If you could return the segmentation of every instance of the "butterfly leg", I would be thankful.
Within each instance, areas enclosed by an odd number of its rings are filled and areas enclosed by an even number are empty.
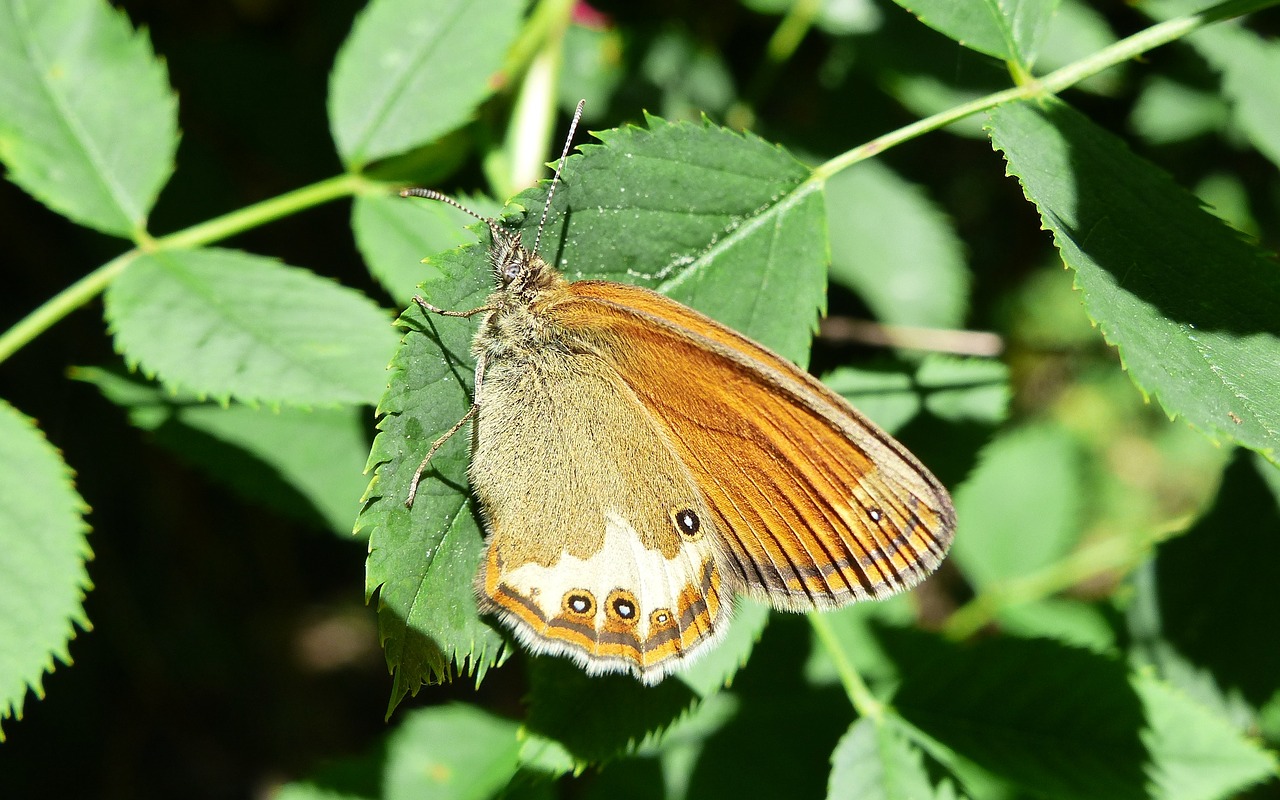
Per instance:
[[[479,406],[474,401],[466,414],[460,419],[444,434],[435,441],[413,474],[405,504],[406,508],[412,508],[423,474],[435,453],[456,433],[469,421],[476,416]],[[493,306],[486,306],[466,311],[451,311],[440,309],[419,296],[414,296],[413,301],[426,312],[455,317],[469,317],[479,313],[498,310]],[[483,377],[485,360],[482,354],[477,360],[475,378],[475,390],[479,390]]]
[[[476,415],[479,406],[473,403],[467,413],[444,434],[435,441],[413,475],[405,504],[406,508],[412,508],[423,473],[434,455],[441,447],[470,420]]]
[[[415,295],[412,300],[426,312],[432,313],[443,316],[468,318],[477,314],[497,310],[496,306],[485,306],[465,311],[454,311],[441,309],[434,305],[429,303],[424,298]]]

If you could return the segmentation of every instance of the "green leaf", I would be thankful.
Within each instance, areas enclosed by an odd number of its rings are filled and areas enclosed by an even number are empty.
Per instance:
[[[558,77],[556,96],[561,108],[572,109],[579,100],[585,100],[583,123],[588,125],[605,116],[619,87],[628,77],[626,60],[617,57],[625,46],[621,30],[615,26],[599,26],[588,24],[570,24],[565,32],[563,44],[563,66]]]
[[[560,658],[538,657],[531,660],[527,726],[531,732],[560,742],[580,764],[600,763],[659,736],[694,706],[699,697],[687,686],[678,680],[667,680],[655,686],[645,686],[629,675],[617,674],[589,677],[573,662]]]
[[[640,746],[630,755],[610,762],[588,781],[574,787],[584,789],[583,800],[618,800],[624,798],[662,797],[668,800],[681,800],[706,796],[694,782],[708,782],[707,770],[719,766],[718,760],[706,753],[708,742],[740,713],[740,703],[732,693],[724,692],[712,696],[700,702],[687,714],[674,723],[663,735]],[[742,796],[713,783],[716,787],[715,796]]]
[[[876,318],[886,323],[947,328],[961,327],[968,305],[969,273],[965,263],[962,246],[948,219],[917,185],[910,184],[876,161],[865,161],[830,178],[825,188],[832,258],[831,279],[854,291],[864,300]]]
[[[284,785],[275,796],[280,800],[435,800],[481,800],[497,796],[516,774],[521,746],[517,724],[471,706],[455,704],[412,711],[371,755],[329,764],[314,777]]]
[[[495,75],[519,29],[524,3],[519,0],[488,0],[482,10],[472,0],[374,0],[359,14],[352,32],[338,54],[330,85],[329,124],[343,162],[351,169],[425,145],[467,122],[478,107],[495,89]]]
[[[1153,678],[1127,675],[1121,661],[1043,640],[989,639],[962,648],[916,632],[887,629],[880,631],[881,643],[903,673],[893,706],[920,734],[913,737],[973,789],[997,775],[1037,797],[1136,800],[1153,796],[1173,800],[1228,797],[1230,793],[1266,777],[1272,764],[1264,752],[1218,717],[1181,698]]]
[[[914,375],[899,370],[852,367],[842,367],[824,377],[824,382],[851,402],[886,431],[893,432],[902,429],[923,410],[950,422],[974,422],[985,425],[996,425],[1006,418],[1009,399],[1008,368],[1000,361],[930,354],[915,368]]]
[[[1225,720],[1154,677],[1141,674],[1133,678],[1132,684],[1142,702],[1146,724],[1141,736],[1149,754],[1148,772],[1149,796],[1158,800],[1209,800],[1233,797],[1246,788],[1274,777],[1278,766],[1274,756],[1237,731]]]
[[[656,288],[731,325],[798,361],[806,356],[814,318],[824,299],[824,220],[821,196],[806,179],[809,171],[779,147],[709,125],[673,124],[651,117],[649,129],[630,128],[600,133],[604,145],[587,146],[567,163],[543,237],[543,256],[565,270],[568,276],[612,279]],[[445,679],[452,661],[482,673],[500,657],[500,637],[477,616],[472,584],[482,553],[482,534],[466,487],[467,433],[452,437],[434,457],[411,513],[403,507],[412,474],[434,440],[452,427],[469,410],[473,367],[469,346],[474,321],[424,316],[415,306],[400,320],[409,330],[393,363],[390,386],[379,407],[382,417],[369,464],[378,467],[358,523],[372,535],[366,590],[379,591],[383,637],[398,643],[387,655],[408,691],[422,682]],[[423,284],[423,295],[440,308],[463,310],[480,307],[491,290],[491,269],[486,248],[477,245],[430,259],[443,277]],[[533,212],[517,220],[531,246],[546,190],[522,193],[515,204]]]
[[[1240,452],[1225,473],[1214,506],[1184,535],[1161,546],[1156,560],[1155,580],[1162,637],[1191,662],[1209,669],[1222,689],[1241,694],[1255,708],[1261,707],[1276,690],[1276,676],[1280,674],[1280,652],[1259,629],[1259,621],[1280,618],[1280,600],[1273,588],[1280,582],[1280,509],[1249,458]],[[1206,567],[1230,580],[1206,580]]]
[[[1271,457],[1280,441],[1280,364],[1280,275],[1273,262],[1200,207],[1197,200],[1157,168],[1131,153],[1120,141],[1059,102],[1049,101],[1041,108],[1032,103],[1012,103],[991,112],[992,138],[1050,230],[1065,262],[1074,270],[1088,310],[1108,341],[1116,346],[1137,387],[1157,397],[1170,415],[1181,416],[1208,435],[1238,442]]]
[[[1068,351],[1087,352],[1099,347],[1097,330],[1085,310],[1082,297],[1073,284],[1073,273],[1063,267],[1060,259],[1049,256],[1047,264],[1031,271],[1007,299],[1008,337],[1022,346],[1042,351]]]
[[[1038,424],[1003,432],[984,449],[976,469],[954,495],[959,523],[951,558],[978,589],[994,586],[1045,567],[1067,554],[1079,538],[1084,489],[1079,454],[1068,432],[1054,425]]]
[[[1047,598],[1039,600],[1008,605],[999,609],[998,615],[1001,629],[1015,635],[1027,638],[1041,637],[1054,639],[1070,646],[1086,648],[1101,653],[1112,652],[1117,646],[1115,631],[1108,618],[1097,604],[1062,598]]]
[[[710,697],[690,715],[689,721],[698,724],[695,732],[682,720],[663,736],[663,778],[669,780],[680,766],[667,756],[669,743],[696,745],[697,763],[682,768],[681,793],[668,796],[694,798],[746,798],[821,797],[826,789],[830,755],[854,715],[846,697],[836,685],[815,686],[803,680],[802,668],[811,630],[809,622],[798,614],[775,614],[749,665],[735,678],[732,689]],[[711,718],[699,718],[708,705]],[[696,755],[685,750],[685,759]]]
[[[476,221],[463,212],[444,203],[422,203],[386,194],[365,194],[356,196],[352,213],[352,226],[358,246],[371,273],[400,305],[409,305],[417,287],[425,281],[438,281],[445,278],[434,265],[423,263],[423,256],[474,242],[476,236],[466,228]],[[496,204],[486,198],[457,198],[480,215],[491,216],[500,211]]]
[[[520,760],[522,770],[548,776],[556,777],[571,773],[575,770],[576,763],[572,754],[558,741],[544,737],[524,728],[520,734],[522,742]]]
[[[409,716],[388,743],[387,768],[383,778],[385,797],[447,800],[492,797],[511,779],[517,767],[520,748],[517,724],[470,706],[450,705],[439,708],[425,709]]]
[[[481,679],[488,668],[504,660],[503,637],[479,616],[472,585],[481,561],[482,543],[478,514],[466,486],[467,434],[453,436],[434,456],[430,471],[421,484],[412,513],[404,507],[412,474],[432,442],[465,415],[470,405],[471,365],[459,362],[469,356],[467,327],[418,321],[410,315],[400,319],[410,329],[392,362],[390,388],[377,407],[382,419],[365,469],[376,468],[356,528],[369,535],[371,544],[366,569],[366,593],[378,595],[379,624],[388,663],[396,672],[397,690],[393,701],[422,684],[450,680],[454,666]],[[483,302],[483,291],[463,302],[450,302],[435,292],[431,298],[452,308],[472,308]],[[445,270],[457,269],[458,255],[447,253],[440,259]],[[421,340],[429,340],[445,354],[427,357],[430,346]]]
[[[127,412],[132,425],[151,432],[157,442],[188,462],[199,466],[248,498],[313,524],[319,523],[341,536],[349,537],[365,481],[361,473],[368,452],[367,409],[363,406],[309,409],[286,407],[274,410],[234,404],[228,406],[165,392],[155,385],[96,368],[73,369],[72,377],[92,383],[109,399]]]
[[[1220,172],[1205,175],[1194,187],[1194,191],[1210,212],[1250,239],[1257,240],[1261,233],[1260,229],[1251,207],[1251,200],[1242,175]]]
[[[1272,79],[1280,75],[1280,41],[1262,39],[1256,32],[1238,26],[1215,25],[1188,38],[1191,45],[1222,73],[1222,91],[1233,107],[1234,117],[1253,145],[1276,165],[1280,165],[1280,80]]]
[[[701,655],[693,664],[677,673],[676,677],[690,687],[701,697],[707,697],[729,684],[739,669],[745,665],[755,645],[759,640],[769,619],[770,609],[767,605],[747,598],[740,598],[735,606],[729,629],[712,651]]]
[[[938,418],[954,423],[970,422],[994,426],[1004,421],[1008,415],[1011,391],[1008,365],[995,359],[963,358],[931,353],[920,363],[916,376],[916,382],[923,395],[926,410]]]
[[[565,232],[563,213],[550,220],[542,241],[564,243],[555,262],[570,279],[595,278],[648,286],[710,315],[803,366],[818,315],[825,307],[826,228],[822,197],[807,168],[779,146],[708,124],[672,123],[650,116],[648,128],[628,127],[597,133],[603,145],[582,145],[582,157],[567,168],[555,200],[573,219]],[[526,207],[540,210],[541,193],[532,193]]]
[[[1045,74],[1087,57],[1115,43],[1117,39],[1103,13],[1093,8],[1084,0],[1061,0],[1047,22],[1047,29],[1041,40],[1039,55],[1036,60],[1037,72]],[[1085,78],[1073,86],[1073,90],[1089,92],[1113,97],[1126,87],[1125,63]]]
[[[1147,81],[1131,112],[1131,125],[1134,131],[1146,141],[1153,144],[1169,144],[1184,141],[1221,130],[1229,118],[1229,107],[1218,95],[1196,89],[1157,74]]]
[[[107,233],[128,237],[145,230],[146,218],[160,190],[173,171],[177,142],[176,100],[169,88],[165,65],[154,56],[146,35],[132,31],[126,16],[101,0],[10,0],[0,5],[0,156],[9,172],[8,177],[47,206],[79,223]]]
[[[386,385],[385,367],[394,348],[395,336],[382,311],[361,294],[299,268],[287,266],[263,257],[222,249],[160,251],[137,258],[109,287],[104,301],[117,348],[131,365],[159,378],[170,389],[224,400],[311,405],[373,403]]]
[[[85,539],[88,528],[82,517],[88,508],[73,487],[71,471],[32,420],[0,399],[0,501],[0,722],[9,717],[21,718],[27,688],[43,698],[42,676],[54,669],[54,659],[71,664],[68,643],[75,635],[75,627],[88,631],[91,627],[82,607],[85,594],[92,586],[84,565],[93,556]]]
[[[1254,464],[1277,504],[1280,504],[1280,467],[1274,464],[1267,462],[1260,458],[1254,458]]]
[[[1139,734],[1143,723],[1141,704],[1128,682],[1122,662],[1045,640],[991,639],[960,647],[913,631],[885,629],[879,632],[880,644],[903,673],[892,706],[912,725],[947,752],[931,751],[972,790],[993,775],[1045,798],[1144,798],[1143,749]]]
[[[667,790],[667,797],[671,798],[704,796],[693,790],[693,782],[699,778],[699,766],[704,766],[715,758],[704,758],[706,748],[728,725],[733,724],[742,712],[742,702],[733,692],[719,692],[702,699],[693,710],[675,722],[654,746],[640,748],[640,754],[656,753],[662,764],[662,780]],[[601,798],[610,794],[599,794]]]
[[[923,754],[893,723],[892,719],[878,721],[863,717],[853,723],[832,754],[832,768],[829,779],[828,798],[857,798],[861,800],[925,800],[936,796],[923,763]]]
[[[1034,63],[1042,40],[1058,4],[1057,0],[944,0],[894,0],[901,6],[917,16],[922,22],[967,47],[1002,60],[1017,62],[1028,72]]]
[[[707,46],[704,40],[685,26],[666,26],[653,35],[639,57],[636,77],[655,87],[660,92],[656,107],[659,114],[669,118],[695,119],[702,114],[723,114],[737,98],[737,90],[732,72],[722,52]]]

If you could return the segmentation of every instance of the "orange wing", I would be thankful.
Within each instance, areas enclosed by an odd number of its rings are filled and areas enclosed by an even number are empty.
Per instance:
[[[705,316],[652,291],[613,283],[585,281],[570,284],[568,296],[545,311],[552,320],[596,347],[668,433],[671,447],[690,469],[725,534],[723,560],[749,593],[791,610],[831,607],[870,597],[883,597],[917,584],[942,562],[953,537],[956,516],[947,491],[907,450],[824,385],[769,350]]]

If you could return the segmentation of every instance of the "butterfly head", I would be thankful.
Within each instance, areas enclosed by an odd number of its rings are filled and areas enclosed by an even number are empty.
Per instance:
[[[437,200],[453,206],[484,222],[491,232],[490,258],[499,292],[528,299],[562,280],[556,270],[537,254],[552,202],[584,106],[585,100],[577,105],[561,155],[547,193],[533,248],[525,248],[518,232],[503,229],[495,220],[480,215],[448,196],[431,189],[409,188],[400,191],[402,197],[414,196]]]
[[[554,284],[557,278],[555,270],[543,259],[534,252],[524,247],[517,232],[507,231],[491,223],[492,242],[489,255],[497,288],[513,294],[536,293]]]

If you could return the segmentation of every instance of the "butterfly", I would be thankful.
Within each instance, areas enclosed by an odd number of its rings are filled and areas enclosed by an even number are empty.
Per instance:
[[[624,672],[652,685],[711,648],[726,630],[736,596],[750,596],[787,611],[822,610],[885,597],[917,585],[943,561],[954,535],[955,511],[946,489],[911,453],[821,382],[775,353],[699,312],[646,288],[596,280],[569,281],[538,254],[541,233],[583,106],[578,105],[531,250],[515,233],[434,190],[406,189],[400,194],[445,201],[487,224],[495,289],[481,308],[447,311],[415,296],[424,313],[480,319],[471,347],[476,361],[473,402],[467,414],[431,447],[413,477],[406,505],[410,506],[433,455],[456,431],[473,426],[469,479],[486,531],[484,557],[474,585],[480,611],[495,615],[532,652],[570,657],[591,674]]]

